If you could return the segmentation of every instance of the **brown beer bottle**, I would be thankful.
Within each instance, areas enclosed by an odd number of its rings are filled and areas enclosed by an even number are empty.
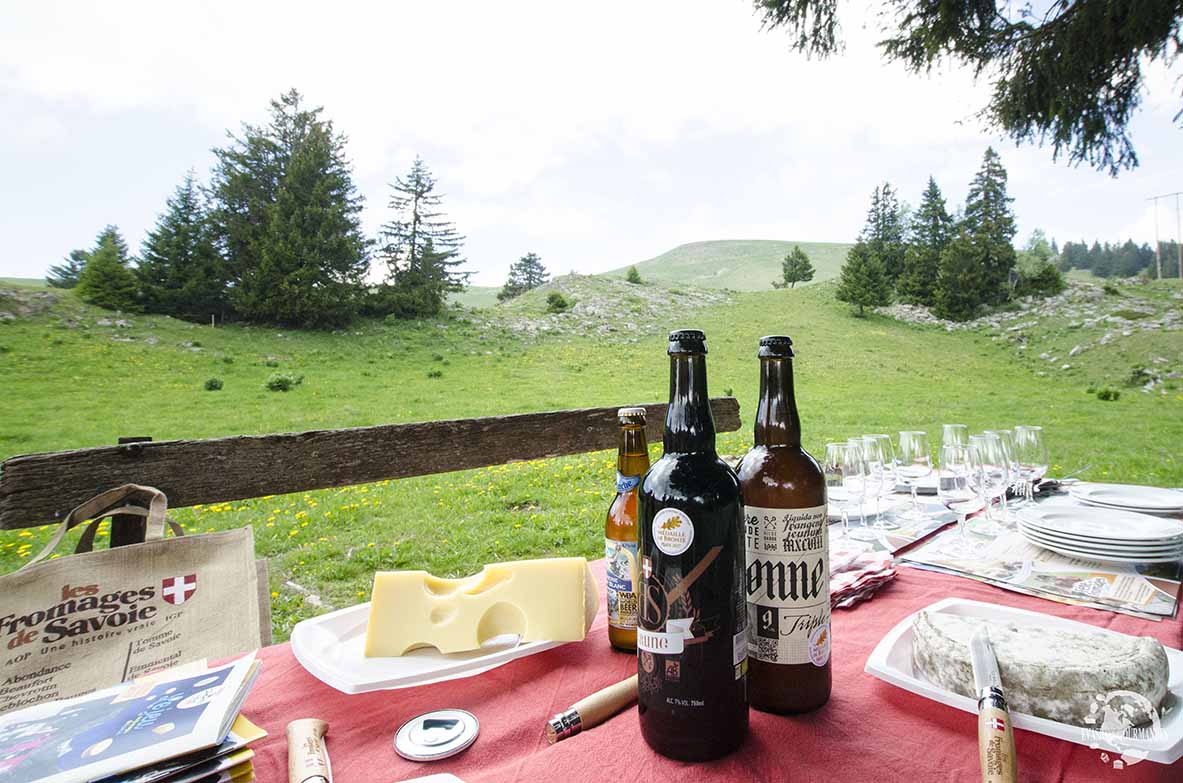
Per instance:
[[[635,652],[639,579],[637,531],[637,494],[641,479],[650,467],[645,433],[646,413],[644,407],[619,408],[618,415],[620,427],[616,479],[616,495],[607,513],[605,528],[605,553],[607,568],[606,596],[610,643],[614,648]]]
[[[659,753],[682,761],[700,761],[719,757],[737,749],[747,734],[748,710],[746,694],[747,618],[744,595],[743,510],[738,478],[716,453],[716,432],[707,392],[705,335],[699,330],[680,330],[669,334],[670,398],[663,439],[664,453],[643,478],[640,489],[638,538],[641,567],[641,597],[637,636],[638,658],[638,711],[642,736]]]
[[[826,703],[831,693],[829,555],[825,476],[814,459],[801,446],[801,428],[794,395],[791,340],[784,336],[767,336],[760,340],[760,396],[755,418],[754,446],[744,457],[738,470],[744,502],[750,705],[775,714],[811,711]]]

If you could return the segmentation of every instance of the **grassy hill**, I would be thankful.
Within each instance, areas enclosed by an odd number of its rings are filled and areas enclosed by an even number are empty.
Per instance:
[[[674,288],[641,286],[627,313],[599,315],[622,326],[616,331],[585,328],[576,309],[600,310],[596,300],[622,303],[618,281],[587,277],[556,281],[577,301],[571,314],[542,313],[539,292],[508,308],[453,312],[436,321],[392,324],[364,321],[342,332],[304,332],[263,327],[195,325],[158,316],[126,316],[131,326],[116,326],[111,313],[84,305],[70,292],[55,293],[48,307],[0,324],[0,377],[4,378],[5,404],[0,409],[0,459],[24,453],[111,444],[121,435],[149,435],[156,439],[225,436],[659,401],[666,399],[668,365],[663,330],[694,325],[708,332],[710,392],[738,396],[744,427],[718,438],[721,453],[741,454],[751,443],[751,417],[758,389],[756,345],[762,334],[788,332],[796,342],[797,393],[807,449],[820,455],[826,442],[862,433],[918,428],[938,433],[940,424],[955,421],[977,428],[1035,422],[1046,426],[1054,473],[1092,464],[1086,477],[1178,486],[1183,475],[1183,394],[1173,385],[1166,395],[1127,390],[1113,403],[1084,392],[1091,379],[1084,365],[1119,351],[1151,352],[1183,367],[1181,332],[1158,333],[1153,346],[1131,341],[1100,345],[1071,360],[1081,368],[1040,376],[1046,366],[990,334],[911,325],[881,317],[853,318],[828,284],[728,295],[712,290],[663,308],[651,306]],[[179,509],[172,513],[192,533],[253,525],[258,553],[270,560],[276,636],[285,639],[295,621],[320,611],[287,581],[314,592],[330,607],[366,601],[375,569],[425,568],[446,577],[470,573],[486,562],[556,554],[602,556],[602,517],[613,494],[614,454],[599,453],[368,485]],[[0,532],[0,573],[16,569],[49,540],[49,527]],[[266,391],[263,382],[276,371],[305,376],[303,383],[286,393]],[[1177,307],[1183,289],[1163,282],[1163,296]],[[221,392],[202,389],[211,376],[224,380]],[[1119,368],[1141,358],[1132,354],[1112,363]],[[8,291],[11,300],[39,295]]]
[[[15,286],[24,287],[47,288],[48,286],[45,280],[41,278],[27,278],[5,277],[0,277],[0,286]]]
[[[468,286],[462,291],[451,296],[449,300],[466,307],[489,307],[497,304],[496,294],[501,290],[497,287],[475,286]]]
[[[781,279],[781,266],[784,256],[797,244],[809,256],[816,270],[814,283],[836,278],[851,244],[802,242],[774,240],[719,240],[684,244],[653,258],[635,264],[643,279],[652,279],[712,288],[727,288],[740,291],[769,290],[773,281]],[[628,271],[627,265],[604,274],[621,277]]]

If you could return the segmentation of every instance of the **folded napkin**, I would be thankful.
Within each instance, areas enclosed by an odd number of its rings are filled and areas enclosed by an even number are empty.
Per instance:
[[[878,589],[895,578],[896,573],[890,553],[882,551],[863,551],[839,545],[831,549],[830,570],[831,608],[848,608],[871,598]]]

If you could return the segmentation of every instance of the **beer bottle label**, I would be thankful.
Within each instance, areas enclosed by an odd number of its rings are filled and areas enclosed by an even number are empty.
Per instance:
[[[614,627],[631,629],[637,626],[638,569],[637,564],[638,543],[634,541],[621,541],[605,538],[607,612],[609,625]]]
[[[616,489],[617,493],[621,493],[626,492],[635,488],[640,484],[641,476],[637,475],[630,476],[625,475],[618,471],[616,474]]]
[[[830,604],[827,506],[809,508],[781,509],[745,506],[746,587],[748,620],[748,652],[751,657],[767,663],[824,665],[829,660],[830,640]]]

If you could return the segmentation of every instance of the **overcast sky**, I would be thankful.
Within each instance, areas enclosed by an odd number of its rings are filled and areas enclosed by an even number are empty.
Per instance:
[[[387,216],[388,183],[420,154],[438,177],[447,209],[468,239],[465,252],[477,284],[498,285],[517,256],[536,251],[553,272],[595,272],[651,257],[681,243],[729,237],[851,242],[860,229],[874,184],[888,179],[914,204],[931,173],[953,206],[960,203],[987,145],[996,145],[1008,170],[1022,237],[1038,226],[1056,238],[1153,239],[1154,216],[1146,196],[1183,189],[1183,133],[1171,122],[1182,101],[1172,75],[1157,69],[1132,130],[1142,166],[1118,178],[1052,161],[1050,150],[1020,148],[982,129],[973,117],[987,90],[953,69],[922,78],[882,64],[858,6],[845,5],[846,54],[824,62],[789,53],[783,33],[762,32],[748,0],[609,2],[579,5],[559,2],[233,3],[59,3],[42,1],[7,6],[0,32],[0,226],[4,239],[0,276],[38,276],[74,247],[88,247],[103,224],[117,223],[135,250],[189,167],[204,180],[227,128],[264,120],[268,100],[294,85],[347,135],[357,186],[366,200],[365,227],[372,234]],[[1159,208],[1163,237],[1176,233],[1174,202]]]

